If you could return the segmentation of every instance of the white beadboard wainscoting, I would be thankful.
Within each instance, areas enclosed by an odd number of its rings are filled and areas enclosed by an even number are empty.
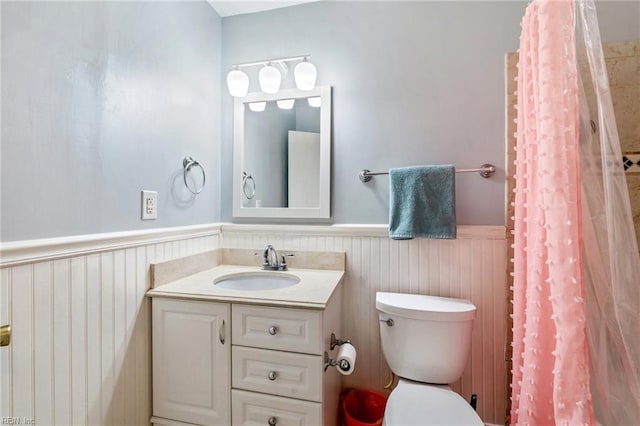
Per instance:
[[[3,244],[0,253],[0,325],[12,323],[12,339],[10,347],[0,348],[0,417],[20,418],[23,425],[30,418],[38,425],[148,425],[151,414],[151,392],[150,299],[143,297],[150,284],[149,263],[191,255],[219,247],[220,225],[206,225],[124,233],[115,233]]]
[[[479,396],[478,411],[486,423],[503,424],[506,400],[504,353],[506,244],[504,227],[459,226],[457,240],[389,240],[386,226],[368,225],[344,225],[324,226],[211,224],[149,231],[140,231],[2,244],[0,254],[0,324],[12,323],[13,343],[7,348],[0,348],[0,416],[35,419],[36,424],[147,425],[151,416],[150,305],[144,294],[149,287],[149,263],[191,255],[220,247],[257,249],[267,244],[286,250],[343,251],[347,253],[347,271],[343,285],[345,338],[352,339],[359,352],[355,374],[345,377],[345,386],[381,390],[390,375],[380,348],[375,291],[405,292],[468,298],[479,308],[474,328],[471,359],[461,380],[453,387],[467,398],[474,392]]]
[[[389,239],[387,226],[311,226],[229,225],[223,224],[222,246],[232,248],[258,248],[270,243],[278,250],[345,251],[347,268],[343,285],[343,312],[345,339],[352,339],[358,351],[356,368],[353,374],[345,377],[344,385],[348,387],[365,388],[381,391],[391,376],[381,351],[379,336],[379,323],[375,306],[375,292],[380,291],[414,293],[465,298],[470,300],[479,308],[474,326],[471,357],[462,379],[452,387],[468,399],[472,393],[478,394],[478,412],[485,423],[504,424],[506,405],[505,363],[504,358],[505,341],[506,255],[505,228],[500,226],[459,226],[457,240],[418,239],[399,241]]]

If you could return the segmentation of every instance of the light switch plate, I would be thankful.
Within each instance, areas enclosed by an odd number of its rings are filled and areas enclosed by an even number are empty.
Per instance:
[[[142,199],[141,208],[142,214],[141,216],[142,220],[153,220],[157,219],[157,209],[158,211],[157,202],[157,191],[150,191],[142,190]]]

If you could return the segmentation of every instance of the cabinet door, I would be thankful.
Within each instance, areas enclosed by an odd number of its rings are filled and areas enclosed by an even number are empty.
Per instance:
[[[153,376],[153,415],[158,417],[201,425],[230,425],[230,346],[229,323],[230,309],[228,304],[155,298],[152,302]]]

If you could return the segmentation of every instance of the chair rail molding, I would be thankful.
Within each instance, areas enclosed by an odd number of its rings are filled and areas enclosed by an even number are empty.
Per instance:
[[[140,230],[83,235],[0,243],[0,267],[4,267],[51,260],[119,249],[173,241],[219,235],[222,231],[219,223],[209,224]]]

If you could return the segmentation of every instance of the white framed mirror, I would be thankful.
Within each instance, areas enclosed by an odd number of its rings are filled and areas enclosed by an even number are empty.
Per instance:
[[[257,92],[234,100],[233,179],[233,216],[240,218],[289,218],[324,219],[330,217],[331,123],[331,86],[321,86],[308,91],[301,91],[297,89],[284,89],[273,95]]]

